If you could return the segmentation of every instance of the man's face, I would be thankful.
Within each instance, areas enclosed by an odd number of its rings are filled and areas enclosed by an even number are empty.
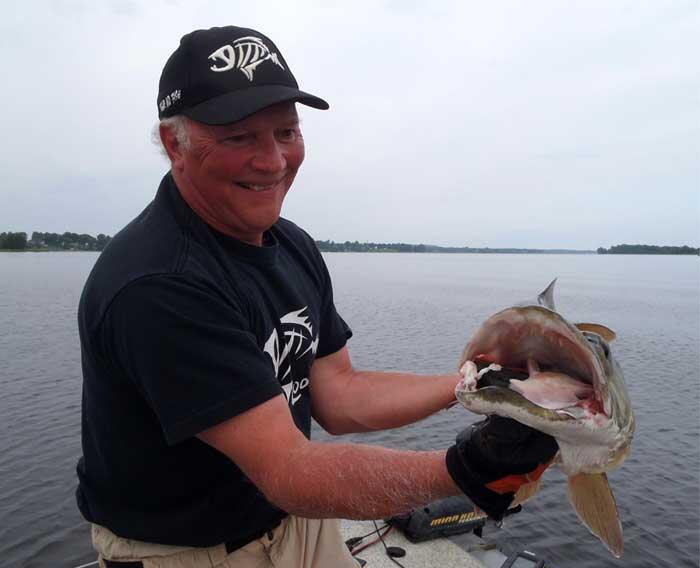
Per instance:
[[[279,218],[283,201],[304,158],[304,144],[294,103],[282,103],[262,110],[247,118],[229,125],[214,126],[188,121],[190,144],[188,149],[171,154],[174,177],[183,197],[196,213],[217,230],[251,244],[261,246],[263,232],[270,228]]]

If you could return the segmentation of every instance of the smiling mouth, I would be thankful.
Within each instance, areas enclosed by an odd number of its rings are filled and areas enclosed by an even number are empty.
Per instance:
[[[249,184],[240,182],[236,182],[236,184],[245,189],[256,192],[261,192],[271,190],[277,186],[277,182],[272,184],[268,184],[264,185],[260,184]]]

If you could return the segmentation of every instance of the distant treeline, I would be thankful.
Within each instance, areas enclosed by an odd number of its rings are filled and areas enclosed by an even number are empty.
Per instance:
[[[570,254],[574,253],[589,254],[595,251],[589,251],[562,249],[531,249],[509,248],[483,248],[461,247],[442,247],[433,245],[398,243],[361,243],[357,241],[334,242],[334,241],[325,240],[315,242],[322,252],[398,252],[421,253],[555,253],[565,253]]]
[[[27,242],[27,235],[23,232],[19,233],[7,232],[2,232],[0,235],[0,250],[21,250],[26,248]]]
[[[686,246],[661,246],[636,244],[632,245],[626,244],[621,244],[606,249],[601,247],[597,249],[597,254],[639,254],[654,255],[696,255],[700,254],[700,248],[694,248]]]
[[[2,232],[0,236],[0,250],[70,250],[93,251],[102,251],[112,237],[99,233],[97,237],[86,234],[81,234],[66,232],[62,234],[52,233],[33,232],[30,240],[25,232]]]
[[[445,247],[424,244],[359,242],[355,241],[336,242],[329,240],[320,240],[315,242],[322,252],[390,252],[413,253],[476,253],[583,254],[587,254],[595,252],[588,250],[556,249],[495,248]],[[102,251],[112,237],[99,233],[96,238],[91,235],[68,232],[61,234],[35,231],[29,240],[26,232],[0,232],[0,250],[65,250]],[[687,246],[666,246],[621,244],[608,248],[597,248],[597,254],[654,254],[677,255],[700,255],[700,249]]]
[[[421,244],[417,245],[402,243],[365,243],[345,241],[344,243],[337,243],[333,241],[326,240],[324,241],[316,241],[318,248],[323,252],[423,252],[430,252],[429,249],[436,248]]]

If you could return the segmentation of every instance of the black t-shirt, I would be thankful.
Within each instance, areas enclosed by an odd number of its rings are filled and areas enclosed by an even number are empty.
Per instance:
[[[283,393],[288,401],[296,426],[309,438],[310,430],[309,370],[315,358],[331,354],[343,347],[352,333],[334,308],[330,277],[313,240],[294,224],[281,218],[265,235],[265,247],[256,247],[218,233],[201,220],[182,199],[170,173],[164,177],[154,201],[107,245],[84,287],[79,310],[83,374],[82,427],[83,456],[78,464],[77,504],[87,520],[107,527],[121,537],[166,544],[208,546],[255,537],[287,515],[268,502],[232,461],[194,436],[198,433]]]

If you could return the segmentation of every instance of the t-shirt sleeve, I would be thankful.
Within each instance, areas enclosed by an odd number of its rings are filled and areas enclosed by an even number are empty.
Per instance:
[[[346,322],[337,312],[334,302],[332,284],[329,272],[320,252],[316,248],[316,252],[320,265],[322,286],[323,284],[319,345],[317,353],[318,358],[334,353],[342,348],[352,336],[352,331]]]
[[[203,284],[194,282],[182,276],[167,275],[144,278],[131,284],[121,291],[108,310],[102,329],[105,354],[108,360],[134,384],[156,415],[168,443],[175,444],[266,401],[282,392],[271,365],[260,348],[242,311]]]

